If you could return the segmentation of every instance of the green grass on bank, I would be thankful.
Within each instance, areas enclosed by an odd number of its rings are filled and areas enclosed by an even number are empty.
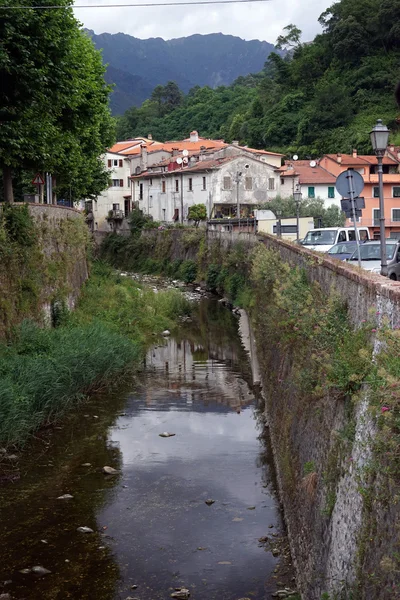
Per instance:
[[[45,424],[54,422],[90,393],[114,382],[117,377],[140,361],[146,344],[152,333],[160,333],[167,327],[172,328],[178,316],[189,311],[190,306],[181,293],[175,290],[156,293],[140,286],[131,280],[113,275],[111,269],[102,265],[95,265],[92,276],[84,288],[80,302],[74,314],[59,308],[56,320],[59,326],[52,329],[42,329],[31,321],[26,321],[16,329],[12,344],[0,344],[0,440],[1,444],[22,443],[28,439],[30,434]]]

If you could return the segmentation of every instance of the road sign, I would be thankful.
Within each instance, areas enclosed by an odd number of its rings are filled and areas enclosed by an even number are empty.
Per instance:
[[[364,188],[364,181],[362,175],[356,171],[352,169],[348,169],[339,175],[336,180],[336,188],[339,193],[343,198],[347,198],[352,197],[352,193],[355,196],[359,196]]]
[[[34,185],[44,185],[44,180],[40,174],[38,173],[33,179],[31,183]]]
[[[344,212],[351,212],[352,208],[351,204],[351,200],[347,198],[341,200],[341,210]],[[357,210],[361,210],[365,208],[365,201],[364,197],[356,197],[358,198],[354,198],[354,203],[356,211]]]

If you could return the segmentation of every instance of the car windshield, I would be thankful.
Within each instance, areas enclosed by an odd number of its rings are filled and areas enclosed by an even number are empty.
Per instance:
[[[303,245],[333,245],[335,242],[336,234],[337,232],[333,230],[316,230],[314,231],[309,231],[303,241]]]
[[[381,244],[378,243],[374,244],[366,244],[360,245],[360,256],[362,261],[373,261],[371,260],[380,261],[381,258],[380,245]],[[396,243],[386,243],[386,248],[387,260],[392,260],[396,247]],[[358,254],[356,248],[350,260],[358,260]]]
[[[345,243],[340,243],[335,245],[329,250],[328,254],[333,254],[331,255],[340,254],[352,254],[354,251],[355,247],[355,243],[353,242],[343,242]]]

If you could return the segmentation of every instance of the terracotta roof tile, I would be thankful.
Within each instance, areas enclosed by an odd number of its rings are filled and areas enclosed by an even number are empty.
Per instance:
[[[334,184],[336,181],[336,177],[323,168],[318,164],[314,167],[310,167],[310,161],[301,160],[288,164],[293,164],[294,169],[287,169],[283,174],[281,171],[280,176],[287,177],[292,177],[298,175],[300,184]]]

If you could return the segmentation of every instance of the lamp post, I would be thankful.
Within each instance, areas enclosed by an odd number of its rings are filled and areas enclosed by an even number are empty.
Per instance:
[[[294,200],[296,204],[296,240],[298,244],[299,242],[299,212],[300,204],[302,199],[302,195],[301,188],[299,184],[296,184],[296,189],[293,194]]]
[[[236,184],[236,196],[237,210],[238,228],[239,234],[241,225],[240,220],[240,190],[239,188],[242,175],[242,172],[238,171],[237,171],[235,180]]]
[[[381,259],[381,275],[388,276],[387,263],[385,233],[384,199],[383,186],[383,158],[385,154],[388,142],[389,132],[388,128],[383,124],[381,119],[378,119],[376,124],[370,133],[371,143],[374,151],[377,157],[378,163],[379,198],[380,222],[380,237]]]

